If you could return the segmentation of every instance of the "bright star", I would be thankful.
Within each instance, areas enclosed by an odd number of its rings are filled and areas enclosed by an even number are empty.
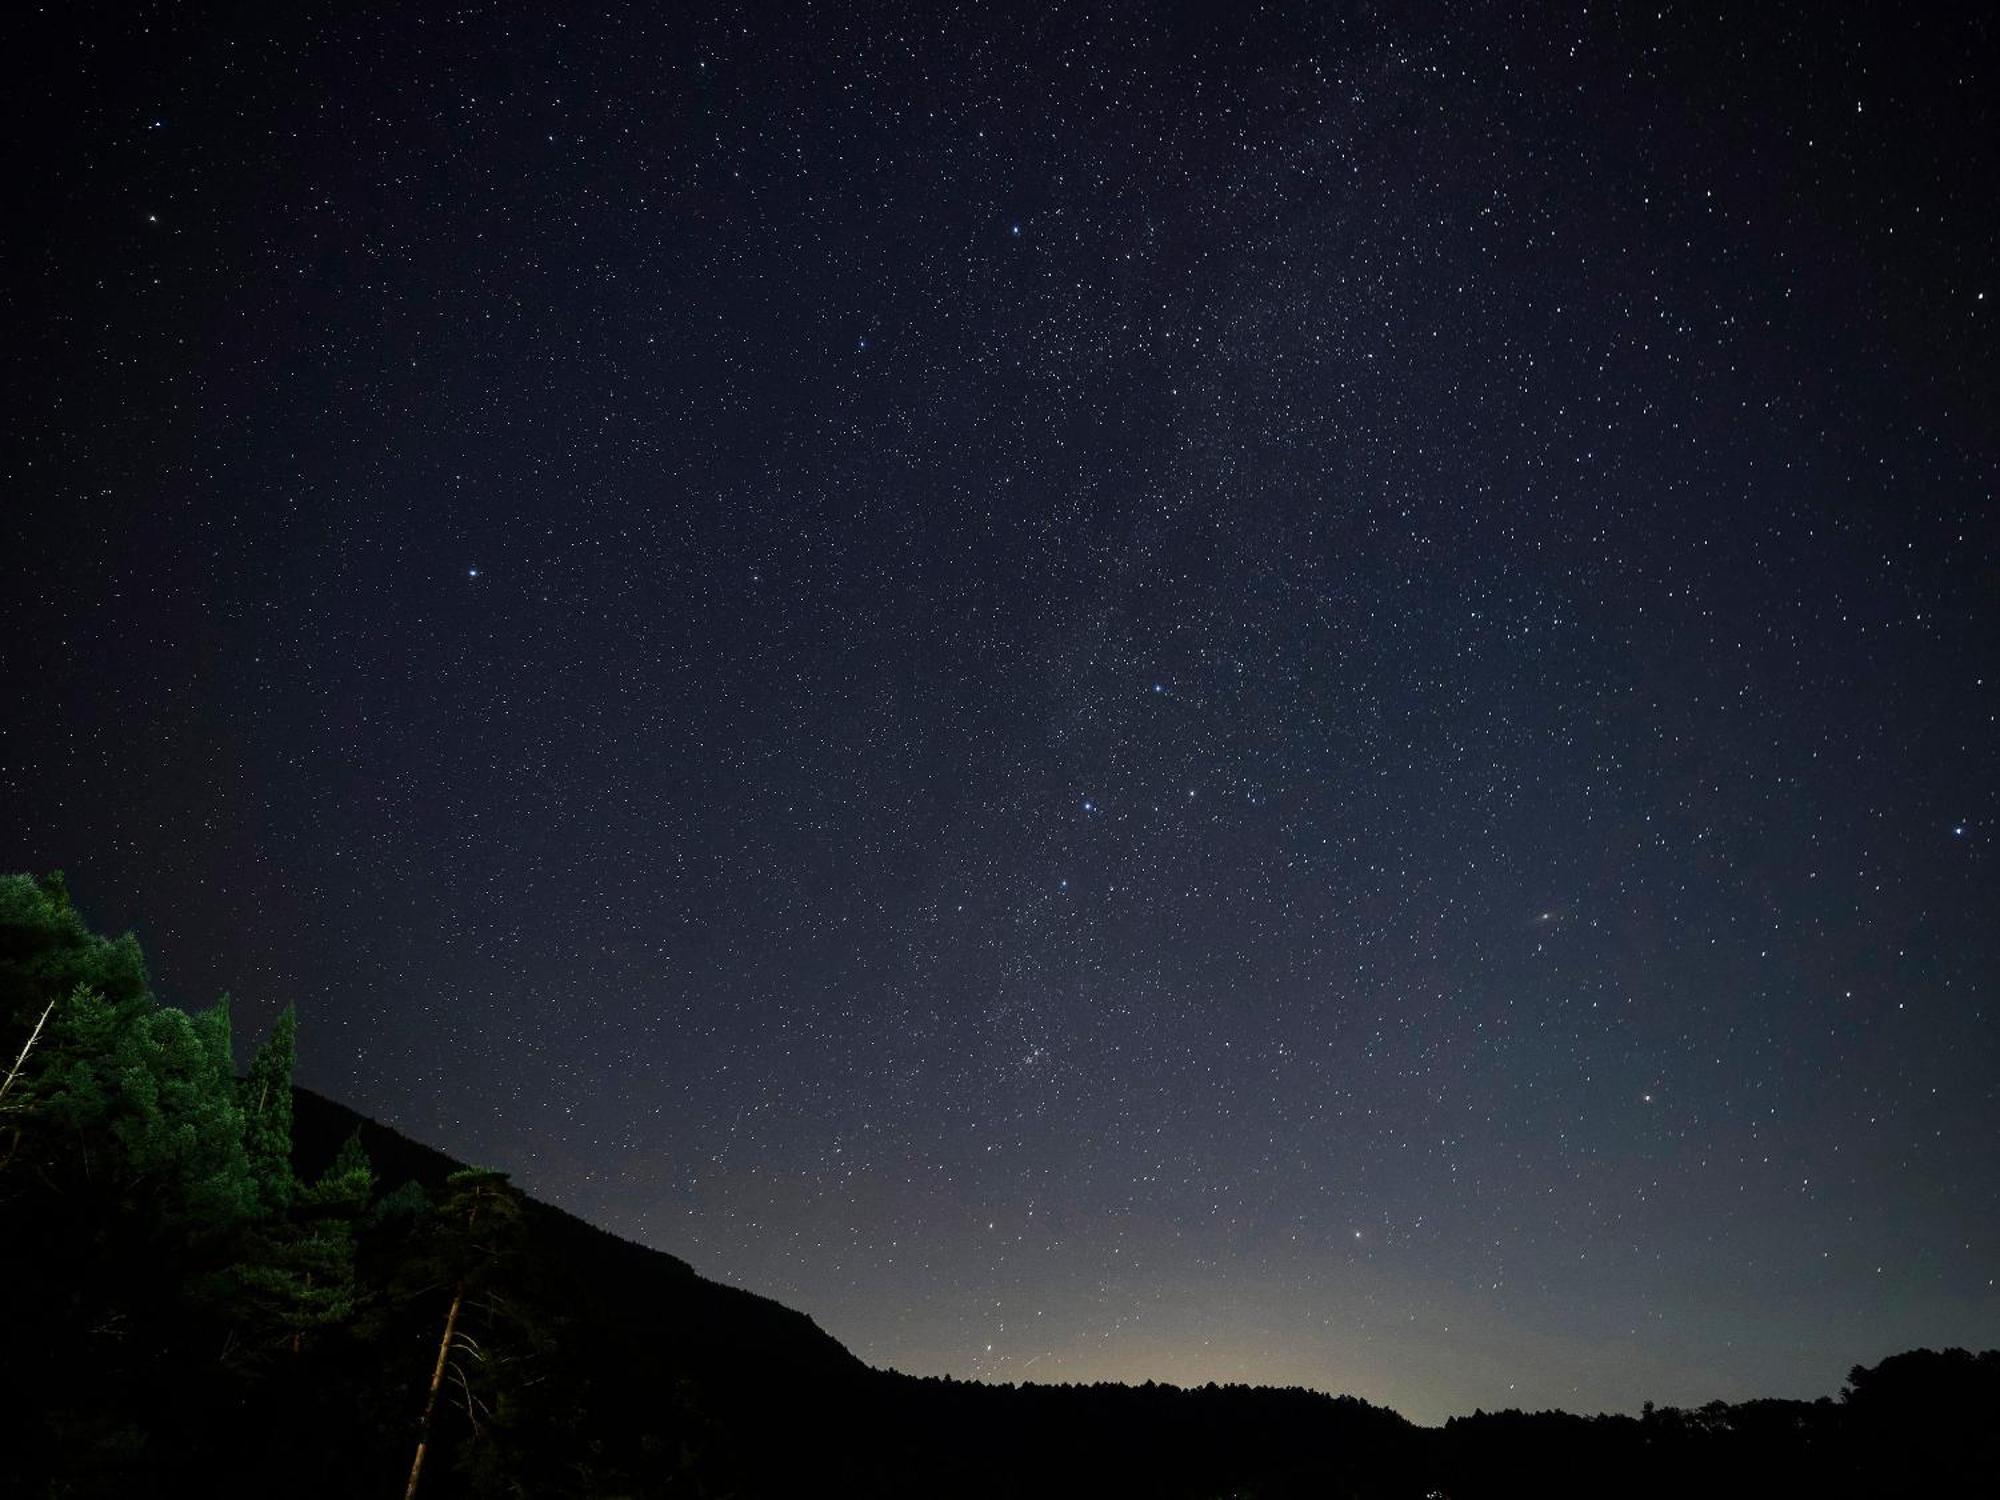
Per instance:
[[[468,577],[472,578],[476,578],[480,576],[480,570],[475,566],[468,568]]]

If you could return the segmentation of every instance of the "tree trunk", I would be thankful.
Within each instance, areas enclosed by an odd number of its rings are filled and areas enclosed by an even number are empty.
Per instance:
[[[27,1058],[35,1045],[56,1002],[52,1000],[47,1005],[20,1051],[4,1082],[0,1082],[0,1102],[11,1089]]]
[[[404,1500],[414,1500],[417,1490],[426,1453],[428,1439],[437,1397],[447,1365],[464,1293],[462,1281],[454,1291],[420,1423],[418,1440]]]

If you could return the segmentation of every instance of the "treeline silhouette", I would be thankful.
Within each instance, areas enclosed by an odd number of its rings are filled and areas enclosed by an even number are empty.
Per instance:
[[[699,1277],[682,1260],[628,1243],[516,1192],[501,1173],[475,1170],[290,1083],[295,1022],[288,1013],[239,1072],[226,1002],[190,1015],[156,1000],[136,941],[91,933],[58,877],[0,876],[0,1069],[0,1494],[30,1496],[890,1496],[1422,1497],[1940,1494],[1978,1487],[1999,1470],[2000,1352],[1913,1351],[1852,1372],[1838,1400],[1766,1400],[1613,1416],[1483,1413],[1428,1430],[1355,1398],[1253,1387],[983,1385],[869,1370],[799,1312]]]

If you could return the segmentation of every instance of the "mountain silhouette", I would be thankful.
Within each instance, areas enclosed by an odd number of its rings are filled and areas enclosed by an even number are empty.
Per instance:
[[[631,1243],[545,1203],[523,1200],[522,1258],[536,1303],[561,1311],[554,1375],[576,1385],[574,1427],[558,1436],[626,1486],[605,1493],[933,1497],[1162,1496],[1188,1500],[1359,1497],[1406,1500],[1586,1496],[1886,1496],[1948,1493],[2000,1468],[1990,1414],[2000,1408],[2000,1352],[1911,1351],[1853,1371],[1841,1400],[1759,1400],[1622,1416],[1484,1411],[1429,1429],[1358,1399],[1305,1390],[1236,1386],[998,1385],[911,1376],[868,1367],[800,1311],[700,1276],[681,1258]],[[357,1131],[384,1188],[414,1180],[435,1197],[464,1164],[325,1097],[295,1090],[294,1156],[301,1178],[314,1176]],[[431,1494],[483,1493],[476,1465],[439,1473]]]
[[[620,1238],[554,1206],[528,1198],[524,1203],[526,1260],[539,1267],[556,1302],[618,1344],[617,1359],[628,1370],[653,1364],[646,1350],[672,1350],[671,1369],[699,1368],[712,1380],[851,1382],[870,1374],[868,1368],[805,1315],[768,1298],[701,1277],[683,1259]],[[357,1132],[380,1182],[389,1189],[412,1180],[434,1194],[468,1165],[306,1088],[294,1088],[293,1156],[301,1176],[318,1176],[347,1138]]]

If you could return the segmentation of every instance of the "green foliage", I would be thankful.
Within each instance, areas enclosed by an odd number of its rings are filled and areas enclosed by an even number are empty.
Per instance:
[[[171,1225],[193,1235],[225,1234],[258,1211],[258,1199],[244,1140],[243,1116],[236,1102],[227,1001],[193,1016],[142,997],[117,1000],[79,984],[56,1008],[33,1092],[49,1134],[45,1154],[118,1187],[123,1207],[142,1213],[153,1229]]]
[[[31,1361],[0,1362],[0,1410],[35,1413],[30,1439],[9,1447],[6,1467],[25,1493],[155,1494],[176,1489],[153,1475],[172,1454],[184,1477],[210,1440],[233,1452],[254,1439],[222,1419],[270,1399],[271,1443],[308,1440],[283,1390],[339,1388],[307,1373],[351,1337],[365,1296],[356,1260],[375,1182],[359,1138],[347,1141],[316,1181],[297,1182],[292,1164],[294,1014],[284,1013],[242,1079],[235,1076],[228,1000],[196,1015],[155,1003],[136,940],[93,935],[72,906],[60,875],[39,879],[0,876],[0,1024],[9,1047],[0,1071],[21,1063],[7,1090],[0,1140],[0,1315],[14,1347],[36,1351]],[[41,1021],[32,1050],[20,1050]]]
[[[235,1078],[228,1000],[195,1015],[154,1003],[139,947],[130,934],[112,941],[89,932],[59,876],[0,876],[0,1015],[20,1027],[22,1040],[46,1009],[45,1028],[8,1105],[22,1133],[8,1157],[25,1156],[41,1179],[67,1197],[66,1211],[82,1214],[106,1234],[177,1234],[192,1243],[213,1244],[288,1208],[295,1188],[289,1163],[295,1018],[288,1009],[242,1080]]]
[[[116,1006],[148,995],[148,980],[137,940],[130,934],[110,940],[91,933],[73,907],[61,872],[38,878],[22,874],[0,876],[0,1037],[9,1043],[9,1056],[44,1009],[84,985]]]
[[[369,1227],[407,1227],[423,1217],[430,1209],[429,1198],[420,1183],[411,1180],[384,1194],[377,1200],[368,1215]]]
[[[480,1298],[497,1291],[520,1252],[521,1199],[503,1171],[473,1168],[449,1174],[433,1206],[414,1223],[415,1233],[399,1266],[398,1296],[412,1300],[447,1300],[456,1292],[467,1291]],[[414,1185],[405,1184],[392,1198],[405,1199]]]
[[[364,1211],[372,1194],[375,1179],[373,1169],[357,1131],[345,1139],[332,1164],[302,1195],[306,1210],[311,1213],[354,1219]]]
[[[472,1280],[494,1269],[514,1247],[514,1233],[518,1228],[521,1214],[520,1197],[503,1171],[470,1167],[449,1175],[437,1209],[434,1249],[449,1270],[449,1280]]]
[[[456,1465],[476,1493],[507,1493],[504,1476],[514,1468],[507,1439],[521,1424],[523,1391],[537,1344],[538,1327],[517,1293],[523,1248],[522,1202],[503,1172],[465,1168],[447,1176],[436,1210],[426,1218],[405,1262],[404,1275],[416,1283],[414,1301],[433,1306],[445,1330],[441,1348],[443,1411],[457,1414],[449,1426],[457,1441]],[[434,1389],[425,1407],[420,1431],[430,1438],[440,1393]]]
[[[357,1135],[344,1142],[333,1163],[313,1184],[294,1186],[286,1166],[289,1209],[254,1228],[235,1274],[240,1296],[244,1346],[253,1361],[281,1350],[301,1354],[307,1336],[352,1323],[361,1297],[356,1275],[356,1234],[373,1188],[373,1171]]]
[[[135,942],[94,937],[74,914],[60,879],[0,878],[0,1005],[11,1022],[51,1014],[0,1120],[0,1323],[17,1358],[0,1361],[1,1492],[26,1496],[337,1496],[396,1493],[410,1470],[418,1431],[430,1442],[424,1500],[490,1496],[868,1494],[997,1500],[1022,1495],[1422,1496],[1773,1494],[1970,1494],[1999,1467],[2000,1352],[1914,1351],[1853,1372],[1843,1400],[1649,1408],[1643,1418],[1496,1413],[1417,1430],[1385,1410],[1303,1391],[982,1385],[867,1371],[795,1313],[698,1279],[687,1267],[525,1201],[499,1172],[462,1170],[388,1132],[373,1138],[403,1186],[372,1203],[376,1179],[351,1114],[290,1090],[295,1019],[287,1012],[240,1080],[232,1075],[228,1004],[194,1015],[154,1004]]]
[[[522,1251],[522,1201],[504,1172],[474,1168],[450,1173],[434,1208],[420,1220],[400,1267],[403,1294],[415,1302],[442,1304],[453,1298],[465,1299],[463,1326],[467,1336],[479,1344],[503,1338],[507,1325],[515,1315],[511,1287]]]
[[[245,1149],[262,1209],[268,1213],[282,1213],[290,1206],[295,1188],[290,1160],[292,1129],[292,1101],[291,1084],[295,1052],[296,1017],[294,1008],[286,1007],[243,1078],[237,1081],[237,1099],[243,1116]]]

